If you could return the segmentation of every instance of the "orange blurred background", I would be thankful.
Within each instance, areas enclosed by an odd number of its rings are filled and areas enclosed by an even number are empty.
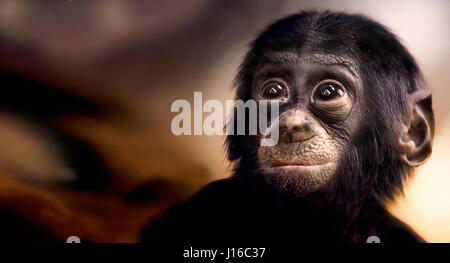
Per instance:
[[[406,183],[405,194],[389,205],[390,211],[409,224],[429,242],[450,242],[450,94],[450,63],[449,18],[450,2],[444,0],[420,1],[360,1],[354,0],[330,1],[210,1],[202,0],[180,1],[104,1],[70,0],[50,1],[2,0],[0,4],[0,71],[2,82],[0,100],[0,217],[9,239],[27,241],[63,241],[69,236],[76,235],[88,242],[137,242],[141,228],[152,218],[171,204],[184,200],[207,183],[230,175],[229,165],[225,157],[222,136],[173,136],[169,124],[176,113],[169,112],[172,102],[180,98],[193,102],[193,91],[203,91],[203,100],[214,99],[224,101],[233,97],[232,80],[249,42],[261,30],[276,19],[303,9],[325,9],[365,14],[385,25],[398,35],[417,60],[433,93],[436,129],[432,158]]]

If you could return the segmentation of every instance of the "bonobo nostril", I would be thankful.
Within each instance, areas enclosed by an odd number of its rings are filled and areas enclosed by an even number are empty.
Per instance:
[[[306,124],[295,124],[297,125],[293,125],[292,130],[292,131],[297,132],[303,131],[307,131],[308,128]]]
[[[304,141],[313,137],[314,137],[314,134],[307,123],[297,123],[293,124],[285,123],[284,124],[280,124],[280,133],[281,141],[284,142],[288,143],[293,142],[299,142]]]

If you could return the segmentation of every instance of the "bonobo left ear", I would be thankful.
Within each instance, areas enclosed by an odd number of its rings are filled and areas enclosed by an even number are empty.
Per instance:
[[[413,167],[422,165],[429,157],[432,151],[432,141],[434,133],[434,117],[432,107],[431,91],[427,90],[419,90],[409,95],[408,102],[408,115],[406,116],[407,124],[402,124],[402,131],[399,137],[398,142],[399,150],[400,148],[401,159],[409,165]]]

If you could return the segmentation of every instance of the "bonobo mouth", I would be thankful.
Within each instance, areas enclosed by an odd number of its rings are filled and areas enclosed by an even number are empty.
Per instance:
[[[288,170],[311,169],[309,170],[318,169],[323,169],[323,167],[330,166],[336,162],[328,161],[330,162],[320,163],[321,164],[315,163],[310,163],[312,164],[304,163],[296,163],[284,162],[276,163],[271,166],[271,168],[275,169]]]
[[[306,140],[302,141],[291,142],[283,141],[272,147],[260,147],[258,151],[259,162],[262,168],[272,173],[277,173],[314,174],[327,171],[336,166],[338,159],[338,153],[335,147],[327,136],[320,136],[316,135],[312,136]]]

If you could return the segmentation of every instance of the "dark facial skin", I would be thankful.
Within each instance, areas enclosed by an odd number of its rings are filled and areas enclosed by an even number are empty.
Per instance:
[[[263,99],[278,100],[280,104],[280,136],[279,143],[273,147],[260,146],[258,150],[258,156],[260,172],[270,184],[278,190],[300,197],[321,189],[333,178],[341,158],[356,131],[361,120],[360,110],[362,89],[361,83],[354,65],[350,60],[338,59],[334,56],[320,53],[304,54],[288,51],[268,53],[263,56],[255,74],[252,90],[252,97],[257,100]]]
[[[215,240],[223,241],[228,236],[232,241],[250,239],[262,244],[295,245],[294,253],[298,254],[298,243],[365,242],[369,236],[379,236],[382,243],[424,242],[411,229],[389,214],[384,205],[402,189],[404,182],[416,167],[425,162],[431,153],[434,124],[431,95],[423,81],[420,70],[414,59],[396,37],[381,25],[363,16],[340,13],[311,11],[298,13],[280,20],[271,25],[252,42],[235,78],[236,98],[244,101],[266,99],[279,101],[279,143],[273,147],[260,146],[261,135],[227,135],[227,158],[234,163],[234,173],[231,178],[212,183],[182,207],[166,215],[164,229],[172,231],[172,235],[159,231],[160,235],[151,240],[160,245],[163,238],[172,246],[178,235],[183,242],[189,237],[210,243]]]

